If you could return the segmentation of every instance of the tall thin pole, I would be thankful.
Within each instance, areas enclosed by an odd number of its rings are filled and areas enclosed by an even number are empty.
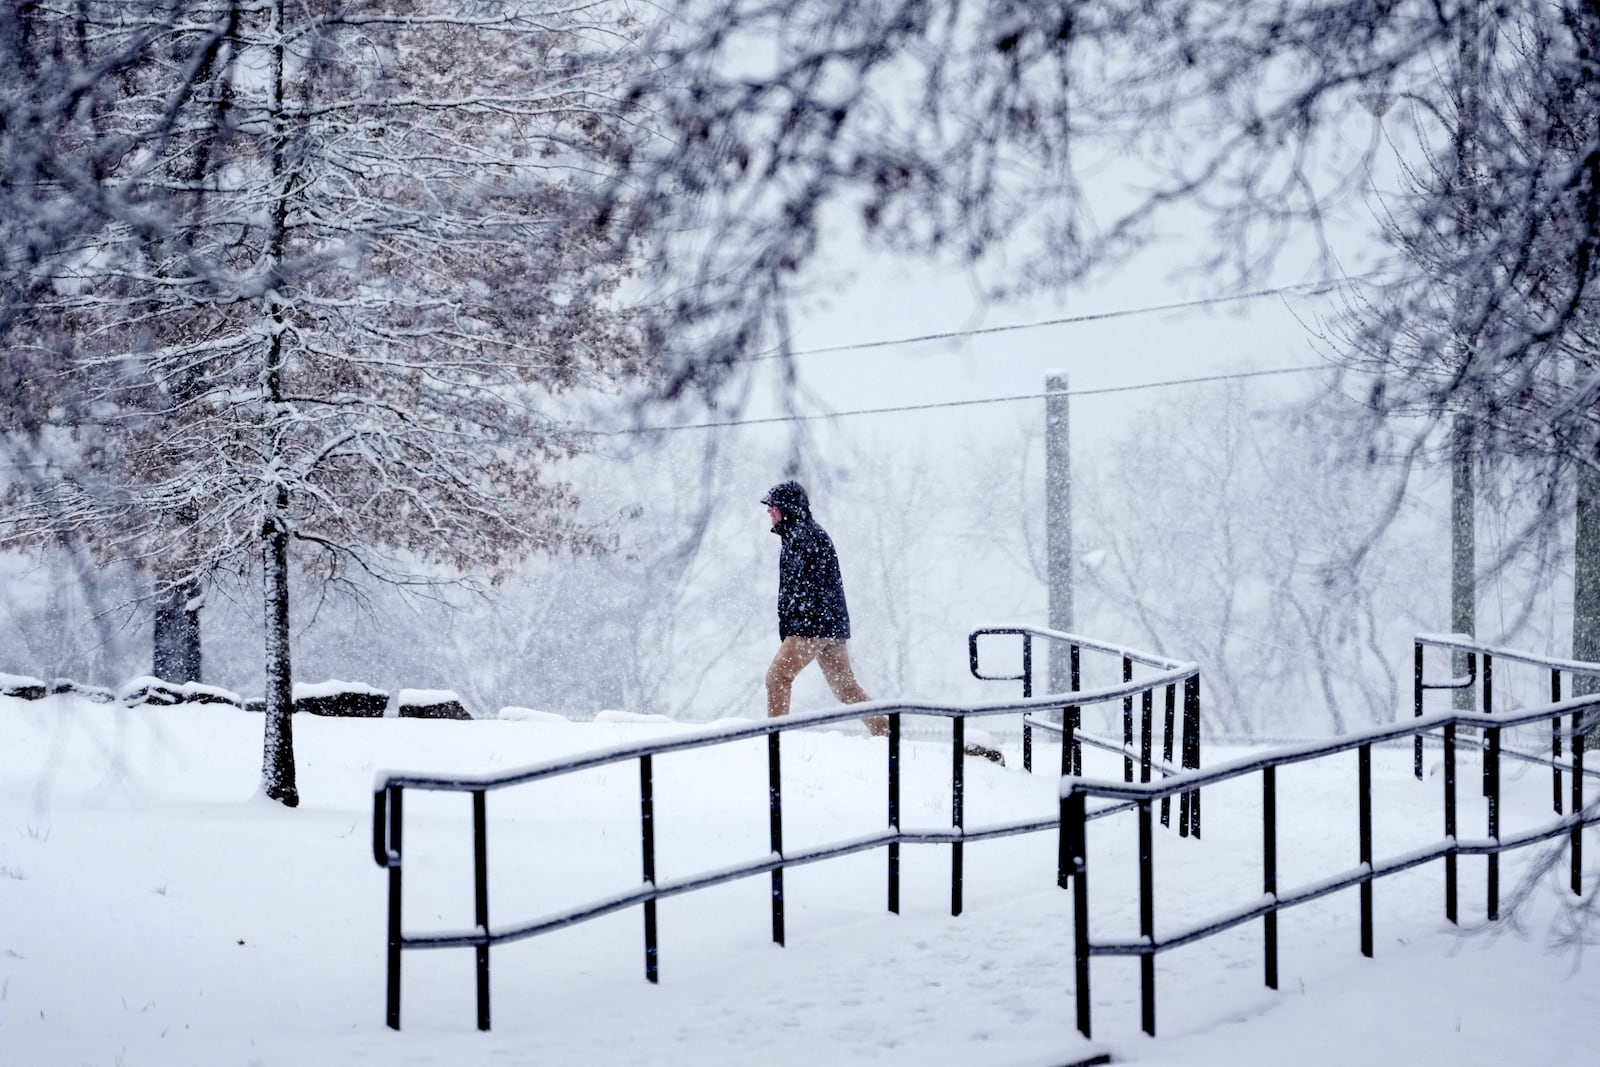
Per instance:
[[[1452,431],[1452,475],[1451,542],[1452,550],[1451,621],[1452,633],[1475,636],[1475,534],[1473,478],[1471,444],[1471,423],[1466,415],[1456,415]],[[1473,692],[1469,687],[1454,690],[1454,707],[1458,710],[1474,711]],[[1467,673],[1466,654],[1458,651],[1452,657],[1453,675],[1459,678]]]
[[[1046,376],[1046,525],[1049,627],[1059,631],[1070,631],[1073,623],[1071,492],[1068,378],[1064,372],[1052,372]],[[1070,665],[1066,646],[1057,642],[1049,657],[1050,693],[1066,692],[1070,685]]]
[[[1584,661],[1600,661],[1600,465],[1600,452],[1590,462],[1579,467],[1576,480],[1576,510],[1573,583],[1572,659]],[[1600,691],[1600,679],[1584,673],[1574,673],[1572,683],[1572,696],[1584,696]]]
[[[1475,539],[1471,417],[1464,413],[1457,413],[1451,427],[1452,502],[1451,507],[1452,584],[1451,589],[1451,626],[1454,633],[1475,636]],[[1458,45],[1458,125],[1456,139],[1461,240],[1470,246],[1476,226],[1477,136],[1479,81],[1481,74],[1481,27],[1477,5],[1468,3],[1461,10]],[[1455,689],[1453,704],[1456,710],[1473,711],[1473,693],[1468,689]],[[1465,364],[1474,359],[1473,338],[1461,335],[1458,356]],[[1464,673],[1465,661],[1462,652],[1452,656],[1453,675],[1460,678]]]

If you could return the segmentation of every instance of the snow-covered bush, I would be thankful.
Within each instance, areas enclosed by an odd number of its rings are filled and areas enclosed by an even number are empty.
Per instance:
[[[41,699],[45,694],[45,687],[42,680],[28,676],[4,673],[0,673],[0,696],[7,696],[30,700]]]
[[[143,705],[170,706],[183,702],[182,686],[153,676],[146,675],[127,680],[117,691],[117,700],[127,707],[137,707]]]
[[[296,683],[293,688],[293,708],[294,712],[339,717],[383,717],[389,701],[389,692],[362,683],[331,680],[319,683]]]
[[[399,717],[439,719],[470,720],[474,718],[464,707],[459,696],[450,690],[401,689],[397,699]]]
[[[113,703],[116,699],[116,693],[109,688],[82,683],[68,678],[55,678],[50,682],[49,693],[54,694],[72,694],[94,703]]]

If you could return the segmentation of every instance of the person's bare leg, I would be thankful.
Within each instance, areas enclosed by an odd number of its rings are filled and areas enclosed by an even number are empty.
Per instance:
[[[789,713],[792,684],[798,673],[818,655],[817,641],[811,639],[790,636],[783,639],[766,674],[768,717],[784,716]]]
[[[853,675],[845,641],[829,641],[824,644],[817,657],[825,678],[837,700],[845,704],[868,702],[871,698],[861,687]],[[886,716],[870,716],[862,720],[873,736],[885,736],[888,732],[888,720]]]

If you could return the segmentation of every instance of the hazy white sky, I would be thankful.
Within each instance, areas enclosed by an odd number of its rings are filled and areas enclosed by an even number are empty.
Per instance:
[[[1242,370],[1304,365],[1321,360],[1311,335],[1319,316],[1338,306],[1334,297],[1291,294],[961,339],[800,356],[803,386],[814,394],[806,410],[876,407],[1041,392],[1047,372],[1066,371],[1073,389],[1093,389]],[[835,212],[840,221],[790,312],[795,351],[1142,308],[1231,295],[1226,282],[1191,267],[1213,240],[1196,208],[1161,222],[1158,240],[1133,261],[1065,291],[1039,293],[1025,301],[1001,305],[984,301],[980,287],[1003,280],[1006,265],[994,256],[978,271],[948,262],[916,262],[863,250],[847,211]],[[1328,206],[1320,240],[1306,232],[1288,235],[1274,266],[1254,289],[1295,285],[1372,270],[1382,250],[1374,238],[1377,201],[1367,192],[1353,192]],[[948,440],[952,431],[987,433],[1043,411],[1040,401],[846,420],[935,441]],[[1184,395],[1181,388],[1073,399],[1073,437],[1109,433],[1155,398]],[[1323,159],[1330,168],[1350,168],[1374,131],[1372,116],[1355,109],[1330,133]],[[1135,187],[1143,178],[1139,164],[1119,159],[1106,166],[1088,167],[1097,196]],[[1266,400],[1304,395],[1320,376],[1304,374],[1260,380],[1258,392]],[[1373,183],[1392,188],[1393,149],[1380,147]],[[776,413],[776,374],[767,375],[773,385],[758,392],[752,416]],[[1332,270],[1317,261],[1322,240],[1338,262]]]

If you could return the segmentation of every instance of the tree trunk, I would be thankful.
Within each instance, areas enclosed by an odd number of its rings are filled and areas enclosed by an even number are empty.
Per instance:
[[[192,580],[176,585],[156,604],[154,619],[152,673],[163,680],[179,683],[202,680],[201,634],[199,617],[200,599],[200,584]]]
[[[298,805],[292,734],[293,693],[290,651],[288,567],[287,563],[289,496],[286,485],[276,478],[262,526],[266,671],[263,788],[267,796],[293,808]],[[287,133],[284,98],[283,6],[281,0],[271,8],[273,103],[272,173],[278,192],[274,205],[270,258],[275,265],[284,257],[289,189],[292,180],[286,156]],[[281,428],[285,417],[283,387],[285,311],[276,294],[269,294],[267,308],[273,326],[262,369],[263,398],[268,413],[264,433],[266,452],[277,463],[282,445]]]
[[[281,517],[287,506],[287,492],[281,486],[277,491],[277,513],[268,516],[263,527],[264,600],[266,629],[265,644],[266,669],[263,789],[267,796],[290,807],[298,806],[292,727],[293,698],[290,653],[287,533]]]

